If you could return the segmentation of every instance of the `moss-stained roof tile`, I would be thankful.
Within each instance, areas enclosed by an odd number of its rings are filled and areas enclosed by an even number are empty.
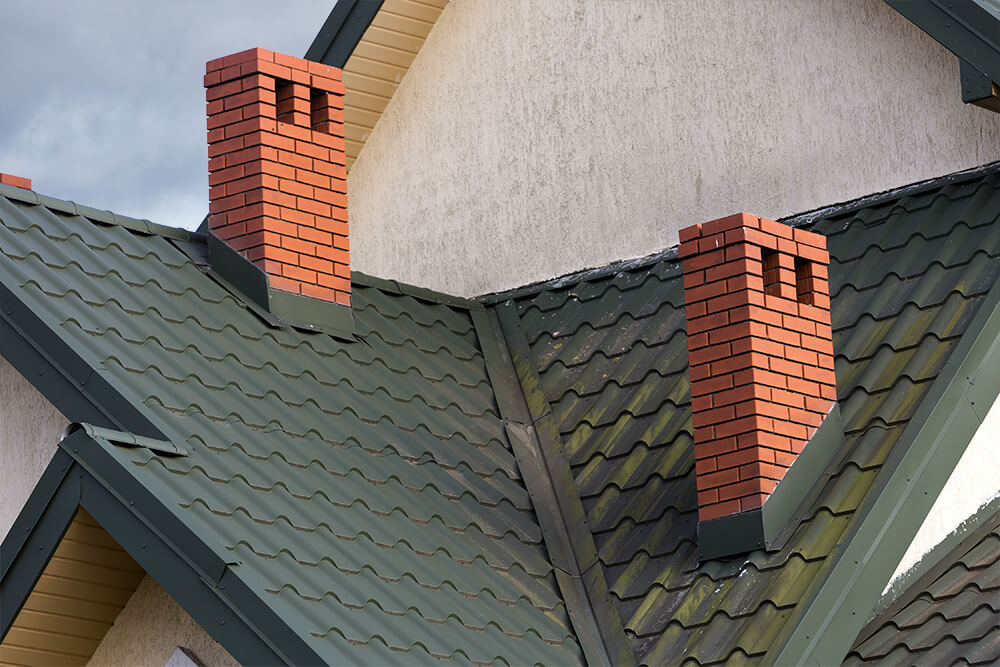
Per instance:
[[[561,279],[512,294],[541,384],[555,416],[610,590],[639,661],[648,664],[759,660],[768,649],[781,619],[795,607],[873,488],[881,467],[1000,274],[1000,179],[994,170],[972,179],[812,220],[811,229],[827,236],[832,258],[830,272],[838,391],[845,432],[844,445],[823,478],[819,493],[782,549],[773,553],[753,552],[744,560],[698,563],[689,394],[680,263],[671,254],[604,274],[589,272],[577,280]]]

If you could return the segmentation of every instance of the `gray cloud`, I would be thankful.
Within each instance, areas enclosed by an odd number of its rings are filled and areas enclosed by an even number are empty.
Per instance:
[[[0,171],[32,179],[35,191],[167,225],[195,228],[207,211],[207,183],[203,75],[206,60],[258,46],[302,57],[334,2],[266,2],[259,0],[140,2],[133,0],[98,0],[75,2],[7,3],[0,24],[0,88]]]

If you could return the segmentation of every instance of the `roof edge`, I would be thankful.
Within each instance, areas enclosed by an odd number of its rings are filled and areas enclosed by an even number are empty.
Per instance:
[[[1000,392],[1000,282],[993,286],[940,373],[921,402],[883,468],[856,514],[859,519],[834,549],[803,599],[811,602],[798,607],[765,659],[771,664],[839,664],[869,617],[889,579],[984,418],[972,406],[992,404]]]
[[[92,221],[108,225],[115,225],[145,234],[185,240],[194,240],[200,237],[199,233],[155,223],[145,219],[139,219],[121,215],[112,212],[78,204],[72,201],[59,199],[28,190],[0,184],[0,196],[26,204],[43,206],[55,212],[84,217]]]
[[[339,68],[343,68],[381,7],[384,0],[338,0],[305,54],[303,58]]]
[[[1000,171],[1000,160],[994,162],[932,178],[917,181],[891,189],[866,195],[834,204],[778,218],[775,220],[794,227],[806,226],[822,218],[842,215],[864,208],[881,204],[891,200],[920,194],[949,185],[954,185]],[[574,271],[552,278],[500,291],[488,293],[475,297],[476,301],[489,305],[536,294],[542,291],[561,288],[587,280],[596,280],[608,277],[620,272],[641,269],[659,262],[677,259],[677,244],[663,250],[636,258],[616,260],[606,265]]]
[[[966,543],[978,540],[991,529],[994,520],[1000,518],[1000,495],[982,505],[953,531],[921,557],[919,561],[895,580],[879,601],[871,618],[859,634],[866,634],[874,622],[881,616],[893,613],[910,602],[914,596],[910,594],[914,587],[924,578],[939,576],[938,568],[950,554],[968,546]]]

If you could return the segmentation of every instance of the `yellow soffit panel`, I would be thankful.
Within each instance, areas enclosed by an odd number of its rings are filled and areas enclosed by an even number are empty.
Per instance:
[[[431,30],[449,0],[386,0],[343,68],[343,78],[346,87],[345,104],[345,127],[347,168],[350,169]]]
[[[0,666],[15,665],[85,665],[146,573],[86,511],[80,508],[74,518],[0,646]]]

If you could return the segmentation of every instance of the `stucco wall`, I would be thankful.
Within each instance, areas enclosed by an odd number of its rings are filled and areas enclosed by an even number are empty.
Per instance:
[[[0,462],[0,540],[6,535],[51,458],[68,422],[39,392],[4,359],[0,357]]]
[[[1000,494],[1000,399],[993,404],[932,508],[893,575],[890,584],[914,565],[929,551],[938,544],[979,508]]]
[[[238,662],[219,644],[206,633],[148,574],[141,582],[91,658],[89,665],[104,667],[163,667],[179,645],[186,648],[203,664],[209,667],[238,666]]]
[[[879,0],[781,0],[678,2],[655,0],[451,0],[348,176],[353,268],[467,296],[507,288],[619,259],[643,255],[677,244],[677,229],[742,210],[777,218],[1000,159],[1000,115],[961,103],[957,59]]]

